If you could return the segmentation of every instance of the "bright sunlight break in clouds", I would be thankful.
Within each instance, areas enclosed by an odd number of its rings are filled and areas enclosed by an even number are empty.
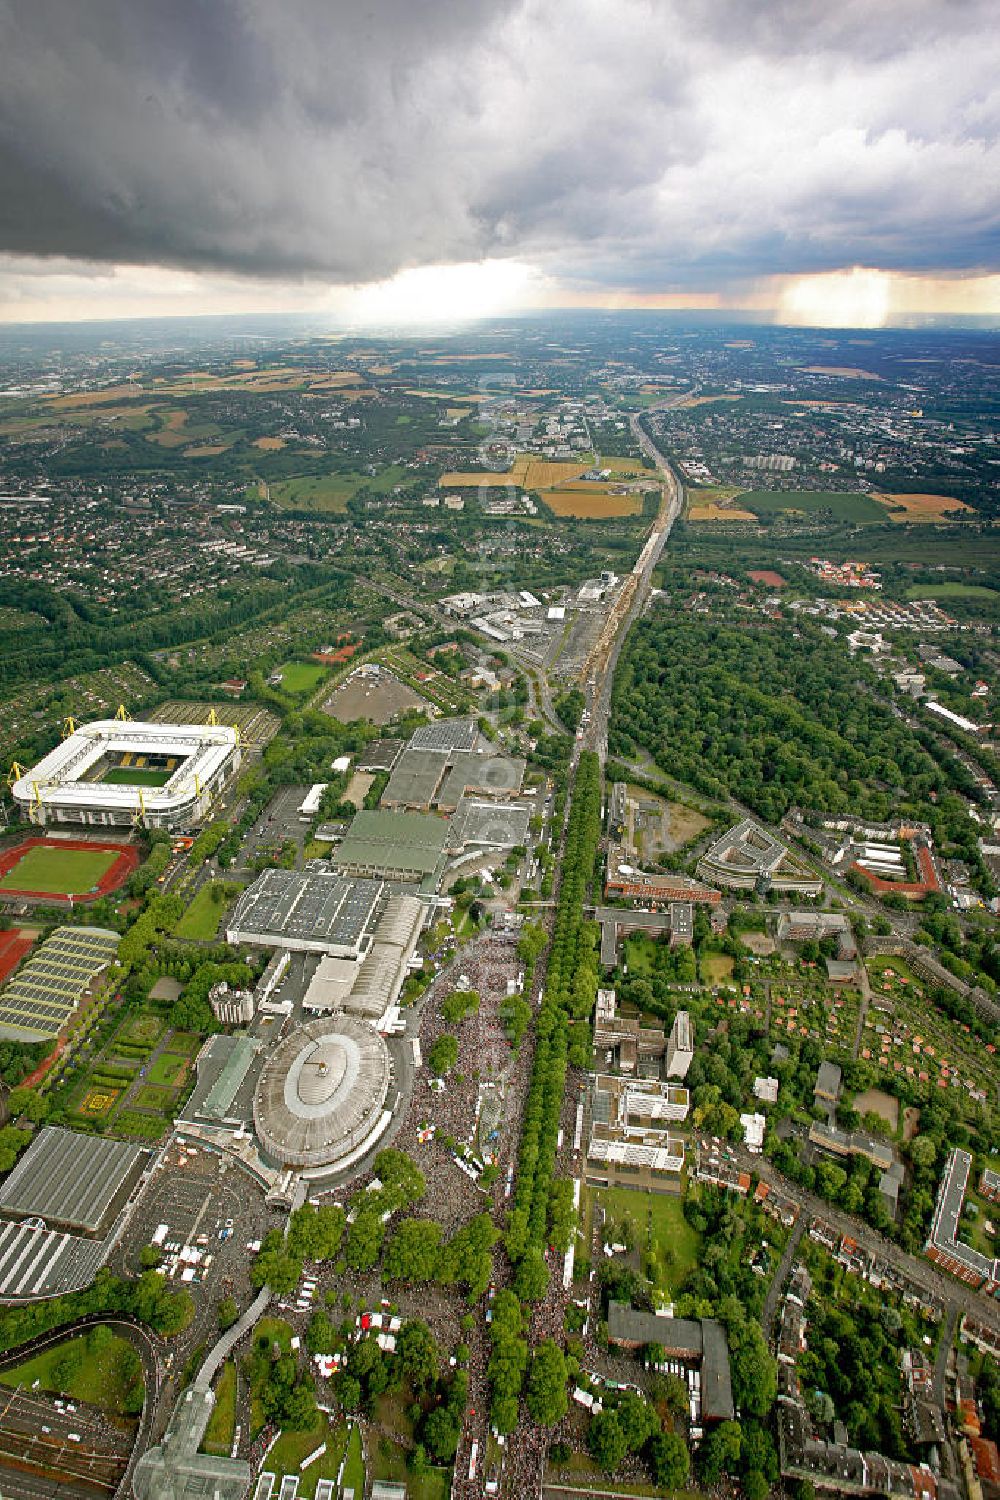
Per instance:
[[[0,0],[0,317],[8,320],[168,312],[307,310],[387,321],[464,317],[537,305],[758,307],[790,319],[871,324],[915,311],[999,312],[995,280],[1000,267],[1000,34],[993,0],[771,0],[767,2],[666,0],[372,0],[362,8],[342,0],[171,0]]]

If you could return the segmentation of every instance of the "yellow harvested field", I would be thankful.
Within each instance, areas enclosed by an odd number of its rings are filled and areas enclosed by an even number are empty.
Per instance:
[[[751,512],[732,506],[725,507],[712,503],[693,505],[688,512],[688,519],[692,522],[757,522],[758,518]]]
[[[605,494],[602,487],[594,485],[584,489],[563,488],[557,489],[539,490],[540,497],[555,515],[587,519],[597,519],[628,516],[641,513],[641,501],[637,496]]]
[[[262,437],[254,440],[253,446],[264,451],[277,451],[285,447],[285,440],[280,437],[272,436],[270,437]]]
[[[742,395],[734,393],[726,393],[716,395],[688,396],[678,403],[678,409],[690,409],[706,404],[711,404],[719,402],[737,402],[744,399]]]
[[[865,379],[881,381],[882,377],[875,373],[858,367],[824,366],[818,365],[806,367],[804,372],[849,379]]]
[[[931,522],[961,519],[976,513],[972,507],[956,498],[936,494],[912,493],[903,494],[873,493],[874,499],[890,508],[890,519],[899,522]]]
[[[607,469],[616,474],[645,474],[653,477],[654,471],[646,468],[640,460],[611,455],[598,457],[597,467]]]
[[[469,415],[472,411],[472,407],[446,407],[446,417],[460,420]]]
[[[223,444],[208,444],[192,446],[184,450],[184,456],[194,458],[212,456],[225,452],[229,444],[221,443]]]
[[[183,431],[188,419],[188,413],[186,409],[171,410],[162,421],[162,425],[160,431],[150,435],[150,440],[161,446],[168,447],[181,446],[190,440]]]
[[[98,391],[81,393],[59,397],[46,398],[54,409],[61,410],[103,404],[124,399],[130,399],[144,394],[141,386],[126,385],[111,387]]]

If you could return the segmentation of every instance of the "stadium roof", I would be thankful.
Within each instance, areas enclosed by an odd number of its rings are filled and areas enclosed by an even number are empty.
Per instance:
[[[283,946],[293,950],[331,953],[347,958],[359,958],[371,945],[371,936],[387,894],[381,881],[348,878],[331,868],[303,872],[274,869],[265,870],[242,895],[227,926],[227,939],[232,943],[249,942],[267,946]]]
[[[46,1126],[36,1137],[0,1189],[0,1212],[11,1217],[38,1217],[52,1225],[97,1234],[137,1182],[149,1153],[139,1145],[67,1130],[61,1127]]]
[[[107,929],[83,927],[63,927],[56,930],[28,960],[0,996],[0,1036],[20,1041],[33,1042],[55,1038],[66,1024],[92,981],[116,956],[120,935]]]
[[[363,810],[355,816],[344,839],[336,851],[333,862],[340,870],[361,875],[374,875],[404,880],[417,880],[435,873],[441,864],[448,833],[447,823],[433,814],[376,810]]]
[[[13,796],[20,807],[42,821],[47,810],[57,811],[67,818],[99,810],[111,813],[145,814],[152,820],[184,815],[203,804],[210,785],[225,774],[240,745],[237,730],[224,725],[185,725],[111,719],[96,721],[75,730],[13,785]],[[180,761],[165,783],[158,787],[110,783],[90,778],[108,754],[142,758],[151,755]]]
[[[263,1069],[254,1100],[254,1124],[260,1143],[271,1158],[282,1165],[305,1168],[331,1165],[354,1152],[379,1126],[391,1078],[390,1054],[382,1037],[366,1022],[338,1014],[317,1020],[295,1030],[272,1052]]]

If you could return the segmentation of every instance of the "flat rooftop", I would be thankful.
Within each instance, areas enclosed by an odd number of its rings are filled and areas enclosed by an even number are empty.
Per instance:
[[[407,747],[396,763],[381,799],[383,807],[429,808],[434,800],[448,765],[449,755],[447,751],[427,750]]]
[[[356,957],[366,951],[386,894],[382,881],[348,878],[333,869],[301,871],[265,870],[241,896],[226,930],[230,942],[249,941],[272,947],[282,944],[309,951],[328,951]]]
[[[387,810],[363,810],[355,816],[345,837],[336,850],[333,862],[339,870],[365,875],[376,873],[387,879],[418,879],[434,874],[443,862],[449,825],[434,814]]]
[[[121,935],[108,929],[84,927],[62,927],[57,929],[28,960],[0,995],[0,1036],[20,1041],[35,1042],[55,1038],[67,1023],[94,979],[116,956]]]
[[[0,1189],[0,1213],[8,1217],[44,1219],[46,1225],[96,1234],[103,1228],[137,1182],[148,1158],[148,1151],[139,1145],[72,1131],[61,1127],[45,1126],[35,1138]]]
[[[474,750],[480,733],[476,719],[470,717],[441,719],[420,727],[412,735],[408,745],[413,749],[451,752],[457,750]]]

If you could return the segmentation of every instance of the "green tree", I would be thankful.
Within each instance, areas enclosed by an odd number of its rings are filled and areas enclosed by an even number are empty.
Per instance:
[[[607,1473],[613,1473],[621,1464],[628,1450],[628,1444],[615,1411],[610,1409],[605,1409],[591,1417],[588,1427],[587,1446],[592,1456]]]
[[[532,1418],[538,1425],[552,1426],[563,1417],[568,1409],[566,1361],[563,1352],[553,1340],[545,1339],[537,1346],[533,1355],[526,1387],[526,1402]]]
[[[657,1433],[649,1442],[647,1453],[651,1473],[658,1488],[668,1490],[680,1489],[687,1484],[690,1467],[690,1456],[686,1445],[681,1437],[675,1433]]]

